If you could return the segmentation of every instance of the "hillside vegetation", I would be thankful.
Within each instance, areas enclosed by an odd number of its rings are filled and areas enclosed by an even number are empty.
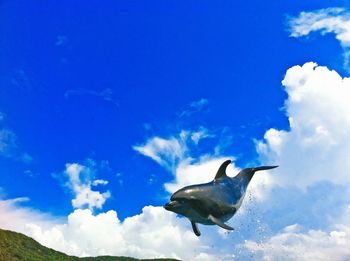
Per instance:
[[[19,233],[14,232],[0,229],[0,261],[37,261],[41,260],[50,261],[70,261],[81,260],[85,261],[90,260],[97,261],[101,260],[106,261],[125,261],[144,260],[173,261],[176,259],[138,259],[127,257],[120,257],[106,256],[92,257],[78,258],[80,257],[70,256],[65,254],[43,246],[36,241],[31,238]]]

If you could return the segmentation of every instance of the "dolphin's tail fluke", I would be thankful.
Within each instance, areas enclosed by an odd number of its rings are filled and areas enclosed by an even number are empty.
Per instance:
[[[247,180],[249,182],[255,173],[256,171],[267,170],[279,167],[277,166],[258,166],[260,167],[250,168],[246,168],[240,171],[235,178]]]
[[[254,173],[255,172],[258,171],[271,169],[279,167],[277,166],[259,166],[261,167],[257,167],[253,168]]]

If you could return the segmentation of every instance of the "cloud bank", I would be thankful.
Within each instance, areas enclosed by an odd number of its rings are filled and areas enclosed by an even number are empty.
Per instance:
[[[188,259],[195,259],[200,254],[195,251],[206,247],[187,228],[188,224],[185,220],[178,218],[174,214],[167,212],[161,207],[148,206],[144,207],[141,214],[130,217],[121,222],[118,218],[116,211],[111,210],[94,215],[90,209],[78,209],[69,214],[66,221],[60,220],[33,210],[17,205],[24,199],[17,199],[13,200],[0,200],[0,226],[3,228],[18,231],[26,234],[46,246],[71,255],[84,256],[109,255],[119,255],[139,257],[170,257]],[[202,254],[201,257],[210,257],[206,254]]]
[[[83,210],[79,208],[69,215],[65,224],[58,224],[49,229],[45,230],[33,223],[27,225],[29,234],[43,244],[61,251],[74,255],[82,256],[109,255],[143,257],[168,257],[190,259],[195,258],[193,250],[201,247],[200,241],[192,235],[190,230],[185,230],[184,220],[178,218],[170,213],[164,211],[162,207],[145,206],[141,214],[127,218],[122,222],[119,220],[116,212],[112,210],[95,215],[88,209]]]

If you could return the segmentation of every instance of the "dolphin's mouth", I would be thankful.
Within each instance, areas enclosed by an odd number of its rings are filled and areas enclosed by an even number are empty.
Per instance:
[[[171,210],[177,207],[181,206],[181,203],[175,200],[171,201],[165,204],[164,207],[166,210]]]

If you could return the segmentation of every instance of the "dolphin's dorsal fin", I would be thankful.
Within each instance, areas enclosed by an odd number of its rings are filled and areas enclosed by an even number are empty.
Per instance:
[[[218,170],[214,179],[215,181],[218,180],[223,177],[227,177],[226,173],[226,169],[227,167],[231,162],[231,160],[226,160],[226,161],[222,163]]]

